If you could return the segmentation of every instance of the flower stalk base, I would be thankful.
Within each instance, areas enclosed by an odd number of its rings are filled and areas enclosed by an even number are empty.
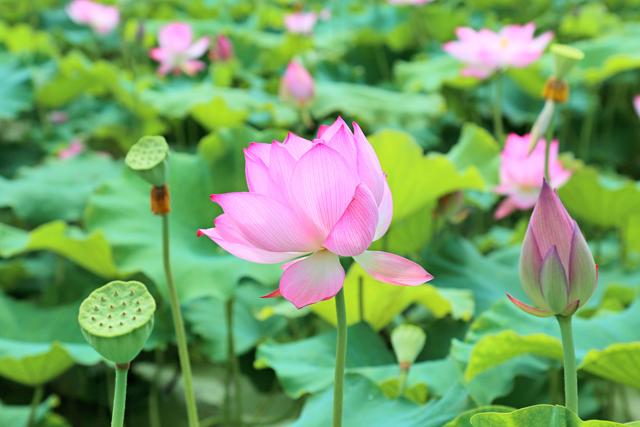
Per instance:
[[[347,343],[347,330],[346,311],[344,295],[344,289],[341,289],[335,297],[337,322],[337,343],[333,402],[333,427],[342,427],[343,402],[344,384],[344,373],[346,357]]]
[[[578,413],[578,391],[577,382],[576,363],[572,327],[572,316],[556,316],[558,321],[561,333],[563,352],[564,379],[565,399],[565,406],[576,414]]]

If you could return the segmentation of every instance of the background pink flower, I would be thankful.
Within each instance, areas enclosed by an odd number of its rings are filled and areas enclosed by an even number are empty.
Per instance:
[[[318,15],[314,12],[294,12],[285,16],[284,21],[287,31],[298,34],[303,34],[307,35],[312,33],[314,27],[318,19]]]
[[[394,5],[420,5],[429,3],[435,0],[388,0],[388,3]]]
[[[67,6],[67,13],[72,20],[76,23],[90,26],[96,32],[100,34],[105,34],[110,32],[119,24],[119,12],[117,7],[105,5],[88,0],[75,0]]]
[[[150,51],[150,57],[160,63],[158,71],[162,76],[172,71],[176,74],[183,72],[188,75],[193,75],[204,68],[205,64],[203,62],[196,59],[204,54],[208,48],[209,44],[209,38],[203,37],[194,42],[191,26],[187,24],[178,22],[173,22],[161,28],[159,35],[159,47],[155,48]]]
[[[215,45],[211,49],[209,56],[212,61],[226,61],[230,60],[233,56],[233,46],[230,39],[224,35],[218,35],[215,40]]]
[[[289,63],[289,64],[281,80],[280,89],[280,94],[282,98],[296,101],[298,104],[303,105],[307,103],[313,98],[315,91],[315,87],[313,79],[309,72],[298,61],[294,60]]]
[[[268,296],[282,295],[298,308],[333,297],[342,288],[345,274],[338,256],[352,257],[376,280],[399,285],[419,285],[433,278],[421,266],[400,256],[385,252],[367,250],[371,243],[386,234],[392,215],[392,200],[390,190],[376,154],[357,124],[353,133],[342,119],[338,118],[331,126],[325,127],[317,139],[310,141],[290,133],[282,143],[276,141],[270,144],[253,143],[245,150],[246,176],[249,192],[219,194],[210,196],[225,212],[214,220],[214,228],[199,230],[199,235],[204,234],[233,255],[256,263],[276,263],[285,262],[278,290]]]
[[[640,118],[640,95],[638,95],[634,97],[634,101],[633,101],[636,113]]]
[[[510,25],[505,27],[497,33],[487,29],[476,30],[466,27],[459,27],[456,31],[459,40],[446,43],[442,48],[449,54],[466,64],[462,74],[482,78],[486,78],[496,71],[511,67],[520,68],[529,65],[540,57],[552,37],[552,32],[546,32],[534,39],[535,24],[530,23],[525,25]]]
[[[70,142],[68,147],[62,150],[58,154],[58,158],[64,160],[72,158],[77,156],[85,150],[85,146],[80,139],[75,139]]]
[[[528,152],[530,139],[528,134],[523,136],[512,133],[508,137],[500,158],[500,183],[495,191],[500,194],[508,196],[498,207],[495,213],[497,220],[505,217],[516,209],[525,210],[534,206],[538,198],[544,175],[544,161],[546,141],[541,139],[534,150],[529,156]],[[550,184],[554,189],[563,185],[571,177],[571,171],[564,168],[558,158],[558,141],[551,142],[549,164]]]

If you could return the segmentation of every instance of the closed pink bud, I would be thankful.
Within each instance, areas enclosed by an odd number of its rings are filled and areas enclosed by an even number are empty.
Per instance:
[[[315,90],[313,78],[307,70],[297,61],[293,60],[289,64],[282,78],[280,88],[280,94],[283,99],[292,100],[302,106],[308,103],[313,98]]]
[[[230,60],[233,56],[233,46],[230,39],[224,35],[218,35],[216,38],[215,43],[210,52],[210,59],[213,61],[226,61]]]
[[[640,117],[640,95],[636,95],[638,96],[635,96],[634,101],[633,100],[635,110],[638,116]]]
[[[577,224],[570,216],[555,192],[551,189],[547,183],[543,182],[542,190],[533,212],[524,240],[520,260],[520,276],[523,289],[533,304],[529,305],[509,296],[513,303],[528,313],[543,317],[554,315],[569,316],[589,300],[595,289],[597,281],[597,267],[589,248]]]
[[[91,27],[97,34],[106,34],[111,32],[119,23],[120,17],[118,8],[114,6],[109,6],[88,0],[73,0],[67,8],[67,13],[71,20],[78,24],[87,25]]]

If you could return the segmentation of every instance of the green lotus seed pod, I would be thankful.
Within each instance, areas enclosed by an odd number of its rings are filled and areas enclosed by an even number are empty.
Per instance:
[[[584,58],[584,53],[580,50],[569,45],[557,44],[553,44],[550,49],[553,55],[555,63],[555,77],[562,80],[566,78],[566,76],[575,64]]]
[[[410,366],[416,359],[419,354],[422,350],[426,342],[426,335],[422,329],[417,326],[408,324],[397,326],[391,333],[391,343],[397,359],[400,365],[406,365]]]
[[[130,149],[125,158],[125,164],[153,186],[158,187],[165,185],[166,179],[167,160],[169,151],[169,147],[163,136],[144,136],[135,144]]]
[[[79,310],[78,320],[85,339],[105,358],[117,364],[124,364],[130,362],[139,354],[147,340],[153,328],[154,316],[156,305],[155,301],[142,283],[135,281],[113,281],[93,291],[82,303]]]

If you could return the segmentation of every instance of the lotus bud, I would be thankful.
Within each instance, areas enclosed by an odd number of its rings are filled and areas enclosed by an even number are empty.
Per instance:
[[[305,105],[314,97],[314,82],[312,77],[302,64],[294,60],[290,62],[282,78],[280,88],[280,94],[283,99],[294,101],[301,106]]]
[[[210,52],[209,58],[213,61],[227,61],[233,58],[233,46],[230,39],[224,35],[218,35],[216,38],[215,43]]]
[[[395,328],[391,334],[391,341],[394,352],[399,363],[402,369],[408,369],[416,359],[424,347],[426,340],[426,335],[422,329],[414,325],[404,324]]]
[[[79,310],[78,320],[84,337],[94,349],[104,357],[118,365],[125,365],[132,361],[142,350],[153,329],[154,317],[156,306],[155,301],[142,283],[135,281],[113,281],[93,291],[82,303]]]
[[[125,164],[150,184],[156,187],[161,187],[165,185],[166,179],[167,162],[169,147],[163,136],[144,136],[135,144],[130,149],[125,158]]]
[[[530,139],[528,153],[531,154],[535,149],[537,145],[541,138],[547,130],[552,120],[555,108],[555,102],[552,100],[547,100],[545,103],[543,108],[536,120],[530,132]]]
[[[523,289],[533,304],[529,305],[522,302],[509,295],[510,300],[523,311],[537,316],[544,317],[555,315],[570,316],[588,301],[595,289],[597,281],[597,268],[590,250],[576,222],[570,216],[555,193],[544,180],[541,192],[535,207],[523,242],[520,260],[520,276]]]
[[[554,65],[555,69],[554,74],[557,79],[564,80],[575,64],[584,58],[584,53],[580,50],[569,45],[557,44],[553,44],[550,49],[554,58]]]

